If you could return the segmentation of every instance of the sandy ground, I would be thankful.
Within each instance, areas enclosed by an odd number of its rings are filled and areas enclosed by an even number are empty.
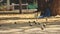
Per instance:
[[[33,24],[33,26],[29,26],[29,23],[23,23],[11,24],[12,23],[8,24],[1,24],[0,29],[0,34],[60,34],[60,20],[59,22],[55,22],[53,23],[47,24],[45,29],[43,30],[41,30],[41,26],[36,24],[37,25]]]

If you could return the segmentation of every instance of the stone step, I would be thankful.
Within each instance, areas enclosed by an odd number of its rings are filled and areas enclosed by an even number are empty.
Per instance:
[[[0,14],[0,18],[10,18],[14,17],[25,18],[36,18],[37,16],[37,14],[35,13],[31,14]]]
[[[60,28],[60,25],[47,25],[48,28]]]
[[[14,19],[12,18],[2,18],[0,21],[0,23],[15,23],[13,22],[21,23],[30,22],[28,21],[32,22],[35,21],[40,23],[44,23],[42,22],[47,23],[53,23],[60,20],[60,18],[56,19],[58,18],[48,18],[46,21],[46,18],[40,18],[42,19],[36,18],[38,19],[34,18],[24,18],[26,19],[18,18],[19,19],[15,18]]]

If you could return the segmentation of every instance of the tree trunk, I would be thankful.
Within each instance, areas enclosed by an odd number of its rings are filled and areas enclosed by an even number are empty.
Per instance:
[[[51,16],[53,16],[60,15],[60,0],[53,0],[52,5],[50,5],[51,7],[50,6],[51,10]],[[37,0],[38,2],[37,1],[38,7],[37,11],[40,11],[44,9],[44,0]]]
[[[42,11],[44,8],[44,0],[37,0],[38,7],[37,11]]]
[[[60,15],[60,0],[53,0],[53,2],[51,8],[51,15],[53,16]]]

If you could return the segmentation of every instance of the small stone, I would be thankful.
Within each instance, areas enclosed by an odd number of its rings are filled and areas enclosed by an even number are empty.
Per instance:
[[[32,26],[32,24],[29,20],[29,25]]]
[[[0,27],[2,26],[1,24]]]
[[[15,21],[14,24],[17,24]]]
[[[33,23],[37,24],[34,20]]]
[[[40,23],[37,24],[40,25]]]

